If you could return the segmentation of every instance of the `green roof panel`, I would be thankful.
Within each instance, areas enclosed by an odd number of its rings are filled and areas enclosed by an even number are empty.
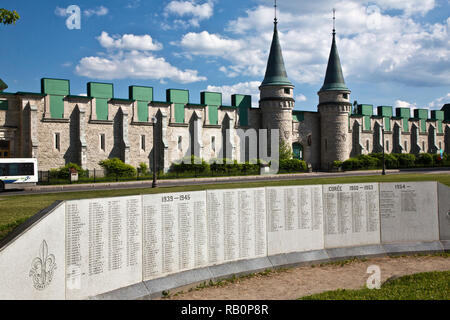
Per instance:
[[[41,93],[45,94],[65,96],[70,95],[70,81],[68,80],[58,79],[44,78],[42,79],[41,80]]]

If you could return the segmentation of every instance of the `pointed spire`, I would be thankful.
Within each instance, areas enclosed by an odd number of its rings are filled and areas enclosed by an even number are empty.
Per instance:
[[[289,79],[288,79],[283,59],[281,47],[279,41],[277,26],[278,21],[276,15],[276,8],[277,10],[276,0],[275,1],[275,7],[274,30],[272,42],[268,61],[265,76],[261,86],[278,85],[284,85],[293,86]]]
[[[0,79],[0,92],[1,92],[7,89],[8,87],[8,85]]]
[[[344,79],[343,75],[339,56],[336,44],[335,35],[336,37],[335,22],[335,9],[333,9],[333,35],[332,44],[326,73],[324,83],[320,91],[339,90],[349,90],[346,85]]]

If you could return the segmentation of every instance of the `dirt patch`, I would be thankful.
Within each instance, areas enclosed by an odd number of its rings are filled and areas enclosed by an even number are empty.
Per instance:
[[[344,265],[330,264],[298,267],[248,278],[238,279],[233,283],[228,283],[223,286],[214,286],[188,292],[180,292],[175,296],[176,290],[166,299],[181,300],[206,300],[210,299],[225,300],[289,300],[321,292],[338,289],[358,289],[364,287],[369,276],[366,272],[369,265],[378,265],[381,270],[382,283],[392,276],[400,276],[422,272],[450,270],[450,258],[438,256],[412,256],[395,258],[385,257],[369,259],[363,261],[357,260]]]

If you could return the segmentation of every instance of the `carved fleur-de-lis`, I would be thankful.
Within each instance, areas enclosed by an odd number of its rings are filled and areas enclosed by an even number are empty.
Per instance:
[[[48,255],[48,246],[45,240],[42,241],[39,252],[39,257],[33,258],[31,269],[29,275],[32,278],[34,286],[37,290],[44,290],[51,282],[53,278],[53,273],[56,268],[55,257],[53,254]]]

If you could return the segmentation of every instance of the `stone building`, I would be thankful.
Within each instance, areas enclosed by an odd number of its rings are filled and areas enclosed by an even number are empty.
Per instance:
[[[384,148],[387,153],[405,153],[436,152],[441,149],[450,152],[450,104],[445,105],[440,111],[432,111],[430,116],[427,109],[414,109],[412,117],[410,108],[398,108],[394,111],[391,106],[378,106],[375,115],[372,105],[360,104],[353,110],[350,101],[350,92],[345,83],[337,48],[334,29],[331,49],[323,86],[319,91],[318,112],[294,110],[294,87],[288,78],[285,68],[275,20],[273,37],[265,77],[260,87],[259,108],[252,108],[251,96],[236,94],[232,96],[231,106],[222,105],[222,93],[210,92],[201,92],[199,104],[191,104],[189,90],[167,89],[165,101],[153,101],[153,87],[130,86],[128,99],[115,98],[113,84],[93,82],[87,83],[87,96],[71,96],[69,80],[45,78],[41,80],[41,93],[26,92],[8,93],[0,89],[0,157],[37,158],[40,170],[47,170],[60,167],[70,162],[77,163],[86,169],[99,168],[99,161],[109,158],[117,157],[134,166],[142,162],[151,164],[153,152],[157,152],[159,169],[168,170],[173,162],[193,154],[206,160],[226,157],[242,161],[249,160],[249,155],[242,154],[246,139],[241,139],[238,132],[246,132],[250,129],[279,129],[279,138],[293,148],[295,157],[305,160],[315,168],[329,169],[334,160],[345,160],[352,156],[383,151],[382,126],[385,130]]]

